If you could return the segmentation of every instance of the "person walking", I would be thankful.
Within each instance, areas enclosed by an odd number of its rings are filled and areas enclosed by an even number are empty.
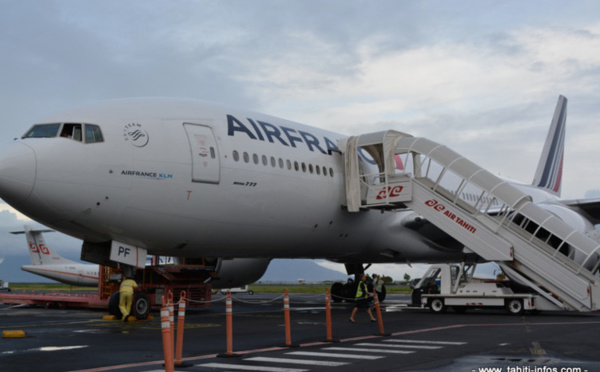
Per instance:
[[[125,323],[130,314],[133,300],[134,289],[138,287],[138,285],[133,278],[128,277],[121,282],[120,289],[120,297],[119,308],[122,314],[122,319]]]
[[[376,321],[371,311],[369,303],[370,295],[367,289],[366,276],[363,272],[360,277],[355,298],[355,306],[353,310],[349,320],[351,323],[355,323],[355,316],[359,309],[366,309],[367,313],[369,316],[372,322]]]
[[[378,297],[379,302],[383,301],[382,289],[383,285],[383,279],[381,276],[376,274],[372,274],[372,285],[373,289]],[[370,307],[374,309],[374,306],[371,302]]]

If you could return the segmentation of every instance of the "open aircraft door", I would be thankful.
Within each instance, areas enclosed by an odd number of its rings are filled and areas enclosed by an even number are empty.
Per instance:
[[[199,124],[187,123],[183,123],[187,134],[191,149],[192,159],[192,182],[219,183],[220,179],[220,168],[219,157],[216,139],[212,130],[209,126]]]

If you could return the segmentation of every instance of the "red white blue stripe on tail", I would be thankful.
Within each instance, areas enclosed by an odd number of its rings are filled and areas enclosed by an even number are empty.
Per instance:
[[[533,183],[534,186],[544,189],[553,194],[560,197],[563,166],[564,145],[566,128],[567,100],[562,94],[558,100],[548,135],[538,164]]]

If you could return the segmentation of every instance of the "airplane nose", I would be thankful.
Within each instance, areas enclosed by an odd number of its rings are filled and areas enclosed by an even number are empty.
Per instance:
[[[0,153],[0,198],[13,206],[26,200],[32,192],[36,176],[36,157],[32,148],[25,144],[16,142]]]

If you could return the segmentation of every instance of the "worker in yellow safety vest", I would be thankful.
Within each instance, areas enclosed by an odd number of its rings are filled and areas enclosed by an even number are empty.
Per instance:
[[[365,273],[361,274],[355,298],[355,306],[353,310],[349,320],[351,323],[355,323],[355,316],[359,309],[366,309],[369,316],[372,322],[376,321],[371,311],[369,301],[371,300],[370,295],[367,289],[366,278]]]
[[[138,287],[138,285],[133,278],[127,278],[121,282],[120,289],[120,297],[119,308],[122,314],[122,320],[126,321],[129,316],[131,311],[131,307],[133,300],[134,289]]]

